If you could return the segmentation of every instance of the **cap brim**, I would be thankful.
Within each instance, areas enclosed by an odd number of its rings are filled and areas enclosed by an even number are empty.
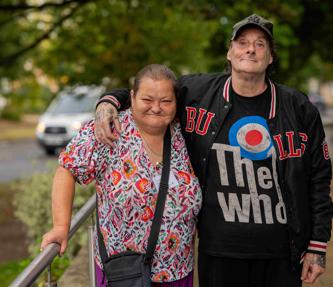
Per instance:
[[[256,23],[244,23],[246,24],[242,25],[235,30],[234,29],[233,34],[231,38],[231,41],[233,41],[242,29],[249,26],[256,27],[260,29],[266,33],[270,39],[273,39],[273,35],[271,33],[267,28],[260,25]]]

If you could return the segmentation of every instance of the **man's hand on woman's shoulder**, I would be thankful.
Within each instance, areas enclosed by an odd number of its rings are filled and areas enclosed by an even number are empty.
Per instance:
[[[103,102],[98,105],[96,109],[95,122],[95,136],[98,141],[110,146],[113,146],[113,142],[117,140],[118,138],[116,135],[112,134],[110,126],[113,124],[117,132],[120,133],[121,131],[121,127],[118,118],[118,112],[116,108],[111,104],[106,102]]]

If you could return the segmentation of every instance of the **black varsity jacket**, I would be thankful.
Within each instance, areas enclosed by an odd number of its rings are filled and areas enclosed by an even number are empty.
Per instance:
[[[320,254],[325,254],[328,240],[330,239],[333,206],[330,196],[330,185],[332,174],[332,168],[322,122],[318,111],[310,102],[306,96],[296,90],[283,85],[277,84],[267,79],[271,89],[271,104],[268,122],[269,128],[277,154],[277,160],[279,184],[286,198],[287,220],[290,241],[291,261],[298,262],[305,251]],[[232,107],[229,96],[229,90],[231,83],[231,78],[227,75],[218,72],[217,74],[197,74],[184,76],[179,79],[178,114],[192,164],[204,192],[206,181],[208,161],[208,154],[224,121]],[[129,89],[115,89],[102,96],[99,102],[110,102],[118,108],[128,105]]]

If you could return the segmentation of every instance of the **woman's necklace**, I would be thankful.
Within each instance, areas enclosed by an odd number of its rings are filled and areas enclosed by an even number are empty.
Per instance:
[[[163,153],[158,153],[153,150],[147,142],[145,138],[141,132],[140,132],[145,148],[147,148],[148,151],[152,154],[153,154],[154,157],[161,159],[161,160],[155,162],[155,166],[158,168],[162,168],[163,167],[162,154]]]

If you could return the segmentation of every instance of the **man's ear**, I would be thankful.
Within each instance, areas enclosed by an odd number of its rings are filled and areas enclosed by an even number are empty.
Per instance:
[[[132,89],[130,90],[131,102],[133,100],[134,94],[134,90]]]
[[[230,58],[229,51],[228,49],[227,56],[227,60],[230,61]]]
[[[231,42],[227,53],[227,60],[231,61],[230,56],[230,52],[232,47],[232,43]]]

